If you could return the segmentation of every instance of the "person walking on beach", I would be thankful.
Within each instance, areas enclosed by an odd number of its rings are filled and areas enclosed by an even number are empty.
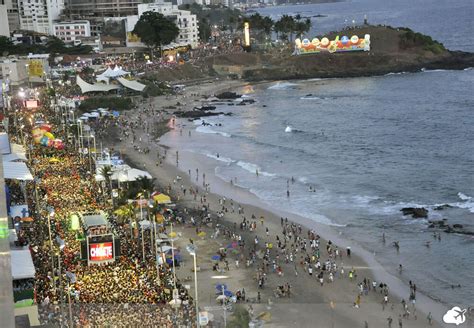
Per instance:
[[[392,317],[389,316],[387,319],[388,327],[391,328],[392,327],[392,323],[393,321]]]
[[[402,319],[400,314],[398,320],[399,328],[403,328],[403,324]]]
[[[431,327],[432,325],[432,315],[430,311],[427,317],[428,322]]]

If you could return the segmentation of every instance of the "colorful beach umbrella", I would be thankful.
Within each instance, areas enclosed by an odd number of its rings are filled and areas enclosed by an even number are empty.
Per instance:
[[[168,195],[161,193],[156,192],[152,194],[152,199],[158,204],[169,204],[171,203],[171,199]]]

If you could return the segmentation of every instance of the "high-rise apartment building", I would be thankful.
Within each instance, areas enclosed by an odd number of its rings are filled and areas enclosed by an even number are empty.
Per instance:
[[[52,27],[53,21],[58,19],[63,9],[64,11],[64,0],[18,0],[19,15],[20,21],[20,29],[37,32],[37,33],[52,34]]]
[[[6,6],[7,13],[8,19],[9,30],[11,34],[14,30],[20,30],[20,24],[19,17],[18,4],[17,0],[0,0],[0,5],[2,5]]]

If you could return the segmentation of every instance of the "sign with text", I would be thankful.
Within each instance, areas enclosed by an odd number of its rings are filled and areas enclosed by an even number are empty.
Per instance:
[[[89,244],[89,260],[92,261],[102,261],[113,260],[113,242],[105,242],[103,243]]]

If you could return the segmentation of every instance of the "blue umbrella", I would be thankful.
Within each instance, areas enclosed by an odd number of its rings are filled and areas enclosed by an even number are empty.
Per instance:
[[[210,258],[214,261],[219,261],[221,259],[220,255],[215,255]]]
[[[215,286],[217,290],[222,292],[222,290],[227,290],[227,285],[225,284],[218,284],[220,283],[216,284],[216,286]]]
[[[224,293],[225,296],[228,297],[232,297],[233,295],[233,293],[231,291],[227,290],[225,290]]]

